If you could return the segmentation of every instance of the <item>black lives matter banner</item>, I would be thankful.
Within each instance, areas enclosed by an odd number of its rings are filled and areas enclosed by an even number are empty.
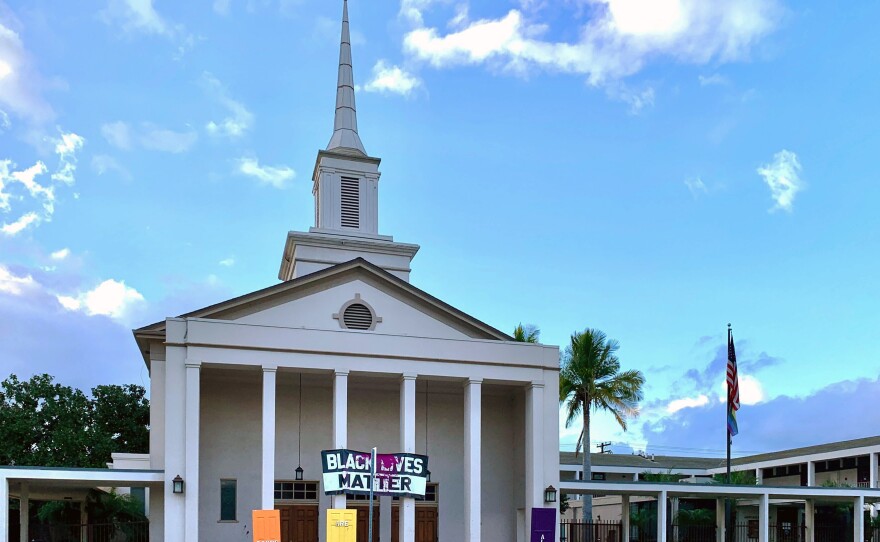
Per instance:
[[[380,496],[415,497],[424,498],[426,489],[428,473],[428,457],[423,455],[401,453],[397,454],[377,454],[375,479],[373,481],[373,494]],[[370,489],[372,466],[370,453],[342,449],[322,451],[324,492],[328,495],[348,494],[359,495],[369,495]]]

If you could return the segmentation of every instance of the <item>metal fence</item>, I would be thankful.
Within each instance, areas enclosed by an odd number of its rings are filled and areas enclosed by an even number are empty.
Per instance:
[[[32,525],[30,529],[31,542],[149,542],[149,522],[131,522],[126,523],[91,524],[83,525]]]
[[[564,522],[560,524],[560,542],[621,542],[622,538],[622,522],[601,521],[599,522]]]

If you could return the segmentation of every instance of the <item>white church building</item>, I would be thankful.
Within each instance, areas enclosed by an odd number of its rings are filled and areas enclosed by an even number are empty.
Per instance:
[[[150,540],[173,542],[249,541],[252,509],[281,509],[283,542],[324,541],[327,509],[356,507],[364,512],[368,503],[360,496],[324,495],[321,450],[342,449],[423,454],[430,457],[430,481],[425,499],[381,497],[375,506],[376,542],[506,542],[526,540],[532,508],[558,507],[545,501],[545,488],[559,486],[559,348],[514,341],[511,337],[410,284],[411,263],[420,248],[379,233],[380,159],[369,155],[358,133],[347,7],[343,19],[334,128],[328,147],[318,153],[313,175],[314,227],[288,233],[280,258],[279,284],[135,330],[134,335],[150,374],[151,421],[149,471],[89,475],[104,484],[148,486]],[[78,477],[69,471],[6,470],[0,481],[0,542],[7,542],[8,497],[22,491],[37,492],[47,478]]]

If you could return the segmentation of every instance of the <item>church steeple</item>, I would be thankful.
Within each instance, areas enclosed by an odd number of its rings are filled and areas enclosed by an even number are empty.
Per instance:
[[[363,258],[405,281],[409,280],[411,262],[419,249],[418,245],[395,242],[393,237],[378,234],[380,158],[368,156],[358,134],[347,0],[344,0],[336,105],[333,136],[325,150],[319,150],[312,177],[313,185],[315,224],[308,232],[289,231],[278,278],[287,281],[357,258]]]
[[[339,62],[334,131],[327,148],[328,151],[335,150],[341,151],[348,150],[366,156],[367,154],[358,133],[352,60],[347,0],[344,0]]]

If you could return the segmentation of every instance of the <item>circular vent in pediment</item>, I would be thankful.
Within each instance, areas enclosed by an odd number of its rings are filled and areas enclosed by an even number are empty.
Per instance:
[[[375,329],[377,324],[382,322],[382,317],[377,317],[375,312],[369,304],[362,300],[360,294],[356,294],[354,298],[343,305],[338,313],[333,315],[333,318],[338,320],[341,328],[345,329],[365,331]]]
[[[358,330],[370,330],[373,326],[373,314],[363,303],[355,303],[348,306],[343,313],[343,322],[346,328]]]

